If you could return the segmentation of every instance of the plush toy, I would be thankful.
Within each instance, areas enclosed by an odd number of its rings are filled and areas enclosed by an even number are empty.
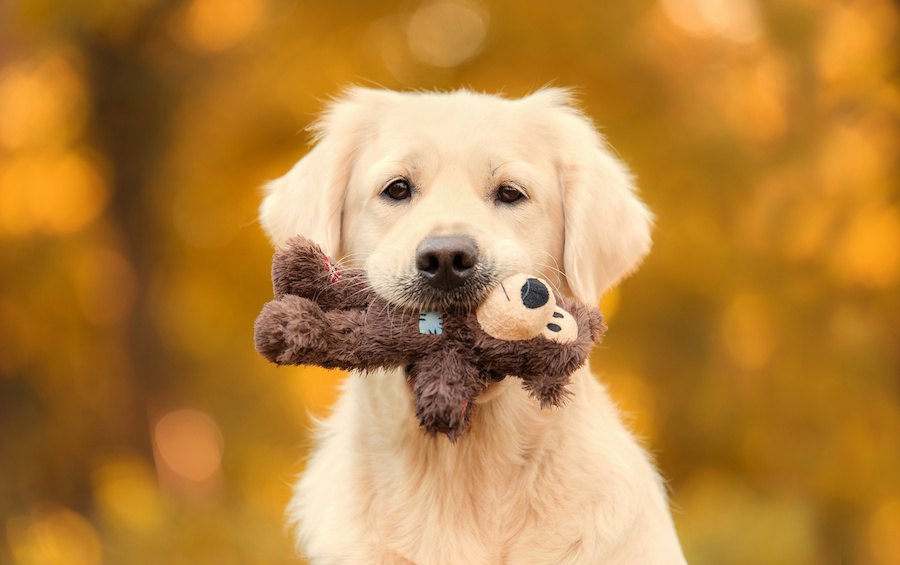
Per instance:
[[[366,370],[404,367],[415,397],[415,413],[422,427],[431,434],[444,433],[453,441],[466,429],[471,416],[473,400],[491,383],[513,374],[544,407],[561,405],[567,394],[565,387],[571,374],[584,363],[595,341],[600,339],[605,329],[599,310],[553,294],[543,280],[519,273],[502,281],[474,311],[422,312],[405,310],[384,301],[372,291],[363,269],[342,267],[326,256],[314,242],[296,236],[274,255],[272,272],[275,299],[265,305],[255,324],[256,351],[278,366],[308,364],[347,370]]]

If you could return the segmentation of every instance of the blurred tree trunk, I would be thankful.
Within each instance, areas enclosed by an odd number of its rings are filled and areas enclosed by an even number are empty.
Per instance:
[[[122,430],[102,430],[101,437],[111,432],[117,436],[105,439],[131,447],[139,446],[148,458],[152,457],[147,414],[148,403],[159,394],[160,376],[172,368],[155,328],[148,302],[148,282],[153,281],[159,258],[167,243],[164,220],[153,208],[152,192],[156,184],[157,173],[162,167],[169,133],[166,127],[181,95],[180,83],[163,77],[155,67],[152,55],[157,47],[177,50],[166,30],[176,3],[163,0],[147,10],[128,39],[114,44],[95,33],[87,35],[83,44],[88,70],[88,78],[94,98],[92,111],[91,140],[106,157],[110,166],[112,199],[110,209],[123,237],[122,246],[142,283],[135,306],[125,328],[129,357],[133,366],[132,404],[126,412],[131,417]]]

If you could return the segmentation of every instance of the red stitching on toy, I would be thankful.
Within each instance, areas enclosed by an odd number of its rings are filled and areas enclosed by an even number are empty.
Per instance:
[[[324,262],[326,269],[329,273],[330,282],[333,283],[337,281],[340,277],[340,273],[337,271],[337,267],[331,263],[329,257],[325,256],[324,258]]]

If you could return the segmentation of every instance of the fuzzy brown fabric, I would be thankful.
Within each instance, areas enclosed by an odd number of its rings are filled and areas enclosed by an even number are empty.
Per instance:
[[[547,338],[548,332],[529,339],[506,340],[492,337],[482,327],[475,312],[443,313],[441,334],[420,333],[420,312],[401,309],[387,303],[371,290],[364,270],[339,266],[326,257],[317,245],[306,238],[295,237],[276,253],[273,262],[273,285],[276,299],[265,305],[255,323],[256,351],[277,365],[316,365],[347,370],[370,370],[380,368],[406,368],[415,399],[415,413],[422,427],[430,434],[444,433],[453,441],[466,429],[473,409],[473,401],[491,382],[508,375],[520,376],[525,387],[545,407],[562,405],[568,393],[565,387],[572,373],[583,365],[595,341],[601,338],[605,329],[599,310],[578,303],[566,297],[556,296],[555,318],[562,318],[561,309],[577,323],[577,336],[567,344]]]

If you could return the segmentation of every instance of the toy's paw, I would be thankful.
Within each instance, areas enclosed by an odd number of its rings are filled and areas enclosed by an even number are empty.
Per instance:
[[[281,299],[268,302],[263,308],[255,323],[254,336],[256,350],[269,361],[280,365],[302,363],[305,355],[313,352],[324,351],[329,347],[325,338],[328,329],[323,319],[322,312],[318,305],[305,298],[288,295]]]
[[[568,378],[553,379],[531,380],[523,381],[523,385],[540,404],[542,409],[553,407],[562,407],[572,393],[565,387],[568,383]]]
[[[542,333],[556,308],[556,300],[546,281],[524,274],[517,274],[506,278],[490,293],[477,310],[476,317],[482,329],[493,338],[504,340],[525,340],[533,338]]]
[[[273,258],[272,269],[272,277],[275,296],[279,297],[289,294],[310,298],[314,298],[316,293],[326,286],[339,276],[336,263],[330,260],[318,245],[305,237],[298,236],[288,240],[285,245],[276,252]]]

